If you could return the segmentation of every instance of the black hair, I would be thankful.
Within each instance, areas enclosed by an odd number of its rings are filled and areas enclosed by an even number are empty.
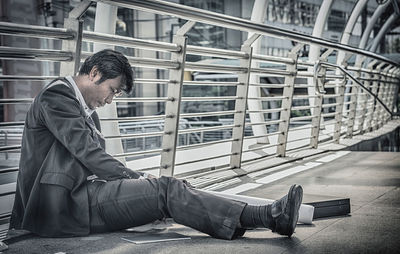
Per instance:
[[[99,84],[108,79],[112,79],[122,75],[121,85],[120,89],[127,93],[131,92],[133,84],[133,72],[132,68],[127,59],[123,54],[117,51],[109,49],[105,49],[94,54],[86,59],[79,71],[79,75],[88,75],[94,66],[96,66],[101,75],[101,79],[97,82]]]

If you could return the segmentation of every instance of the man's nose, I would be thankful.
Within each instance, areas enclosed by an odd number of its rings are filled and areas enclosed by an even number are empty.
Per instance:
[[[106,102],[107,104],[111,104],[113,99],[113,96],[111,95],[106,98]]]

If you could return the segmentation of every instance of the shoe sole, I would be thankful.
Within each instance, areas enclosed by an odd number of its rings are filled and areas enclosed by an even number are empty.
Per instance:
[[[292,185],[290,189],[289,188],[288,199],[288,204],[290,204],[289,219],[289,223],[287,224],[291,227],[288,229],[287,236],[290,237],[294,232],[294,230],[297,224],[299,215],[299,209],[301,205],[303,194],[303,190],[301,186],[297,185]]]

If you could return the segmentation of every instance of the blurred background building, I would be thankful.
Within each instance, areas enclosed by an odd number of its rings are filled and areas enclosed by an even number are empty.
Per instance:
[[[1,0],[0,5],[1,21],[52,27],[63,27],[63,20],[80,1],[76,0],[38,0],[34,1],[16,0]],[[148,40],[171,42],[175,33],[186,21],[170,16],[160,15],[119,7],[115,34]],[[270,0],[267,10],[265,23],[274,26],[312,35],[315,22],[323,0]],[[189,45],[238,50],[247,38],[247,33],[197,22],[187,35]],[[250,0],[170,0],[176,3],[247,19],[251,17],[254,1]],[[347,21],[357,1],[353,0],[335,0],[332,5],[322,37],[332,41],[340,41]],[[58,76],[60,63],[5,60],[1,59],[0,73],[8,75]],[[0,98],[27,98],[34,97],[46,82],[40,81],[0,81]],[[117,103],[118,116],[140,116],[164,114],[164,103],[158,102]],[[28,48],[61,49],[61,41],[21,37],[1,36],[1,45]],[[400,58],[400,20],[397,20],[378,47],[378,53],[397,60]],[[193,113],[211,111],[234,110],[234,101],[190,101],[182,103],[182,112]],[[365,29],[369,20],[379,4],[385,4],[388,0],[370,0],[359,17],[349,41],[349,45],[358,46],[362,33]],[[261,40],[261,53],[276,56],[285,56],[293,46],[292,41],[263,36]],[[227,86],[216,86],[211,89],[202,86],[191,86],[183,91],[183,96],[235,96],[237,87]],[[0,104],[0,121],[23,121],[29,106],[28,104]],[[145,85],[138,83],[130,96],[149,97],[166,97],[167,86],[155,83]],[[238,78],[236,74],[197,72],[186,71],[185,80],[220,81],[234,81]],[[233,122],[233,114],[223,116],[211,116],[186,119],[184,124],[198,125],[203,127],[224,124]],[[136,78],[153,79],[168,79],[168,70],[135,67]],[[168,59],[168,53],[120,47],[116,48],[129,56]],[[187,61],[220,64],[240,65],[238,60],[222,60],[211,56],[187,55]],[[93,3],[83,18],[85,30],[94,31],[96,3]],[[134,142],[133,147],[139,144],[145,149],[152,146],[160,147],[161,137],[152,137],[144,141],[132,140],[123,142]],[[376,23],[369,39],[375,37],[384,23],[393,11],[391,5]],[[138,132],[136,124],[120,124],[121,133]],[[220,132],[208,132],[210,141],[226,137],[232,133]],[[282,93],[282,88],[263,88],[261,92],[262,96]],[[274,84],[283,82],[282,78],[264,77],[261,82]],[[279,102],[263,102],[263,108],[280,108]],[[162,129],[162,123],[153,122],[146,125],[148,129]],[[279,113],[268,113],[264,118],[273,120],[279,118]],[[93,44],[83,43],[83,51],[93,51]],[[308,58],[309,46],[303,48],[300,57]],[[295,94],[307,94],[307,89],[296,89]],[[297,101],[297,105],[308,105],[308,99]],[[311,112],[291,112],[297,116],[307,115]],[[271,131],[276,131],[277,125],[273,125]],[[207,140],[207,133],[200,140]],[[249,128],[245,130],[250,134],[252,130]],[[141,130],[144,125],[139,123]],[[371,43],[370,39],[367,50]]]
[[[80,0],[38,0],[34,1],[16,0],[2,0],[0,4],[2,21],[29,24],[43,25],[53,27],[63,27],[63,20]],[[116,27],[116,34],[144,39],[171,42],[173,34],[185,21],[172,17],[158,15],[130,9],[119,9]],[[309,34],[312,32],[322,0],[270,0],[266,16],[266,23],[271,25]],[[188,44],[193,45],[238,50],[247,37],[246,33],[200,23],[197,23],[193,29],[188,33]],[[176,0],[170,2],[176,2],[185,5],[243,18],[250,19],[254,1],[248,0]],[[339,42],[347,21],[356,1],[352,0],[338,0],[333,3],[327,24],[324,29],[323,38]],[[1,70],[2,74],[51,75],[57,75],[59,68],[59,64],[1,60]],[[10,97],[16,95],[23,97],[30,97],[38,92],[44,82],[20,81],[16,84],[10,84],[11,81],[0,82],[0,97]],[[163,113],[163,103],[137,103],[123,104],[119,103],[118,114],[124,116],[146,115],[158,113]],[[2,37],[1,42],[2,46],[60,49],[62,44],[52,41],[15,37]],[[400,51],[399,19],[396,24],[380,43],[378,52],[392,58],[398,59]],[[263,37],[261,47],[261,53],[279,56],[285,56],[292,47],[291,41],[278,39],[271,37]],[[349,43],[356,47],[372,13],[382,1],[371,0],[358,19]],[[5,121],[14,121],[23,120],[28,105],[7,105],[0,108],[0,120]],[[142,86],[138,83],[132,96],[138,95],[146,97],[164,97],[166,93],[165,87],[158,84]],[[136,73],[136,78],[167,78],[167,71],[137,68]],[[127,55],[154,58],[165,58],[162,53],[151,51],[143,53],[127,48],[118,48]],[[95,4],[86,12],[84,29],[93,31],[94,27],[95,9]],[[232,105],[200,105],[194,102],[185,104],[188,111],[192,112],[199,107],[232,107]],[[387,10],[387,14],[383,14],[375,25],[371,38],[375,36],[392,11]],[[216,77],[208,76],[203,73],[188,73],[187,78],[197,78],[202,80]],[[228,95],[234,93],[227,88],[216,87],[211,93]],[[189,55],[186,61],[212,61],[210,57],[193,56]],[[200,87],[194,87],[186,92],[194,95],[203,93]],[[85,44],[82,51],[92,51],[94,46]],[[223,80],[229,80],[229,75],[222,75],[216,79]],[[302,54],[305,58],[308,54],[308,48],[304,48]]]

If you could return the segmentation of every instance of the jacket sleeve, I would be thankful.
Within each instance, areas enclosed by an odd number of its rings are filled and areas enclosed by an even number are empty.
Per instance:
[[[38,99],[40,110],[39,117],[42,123],[46,126],[56,139],[64,145],[68,151],[90,171],[99,177],[106,180],[112,180],[122,178],[139,178],[140,174],[127,168],[120,162],[104,151],[104,149],[92,138],[90,128],[86,125],[84,117],[81,113],[79,103],[72,91],[69,87],[62,85],[56,85],[44,91]]]

